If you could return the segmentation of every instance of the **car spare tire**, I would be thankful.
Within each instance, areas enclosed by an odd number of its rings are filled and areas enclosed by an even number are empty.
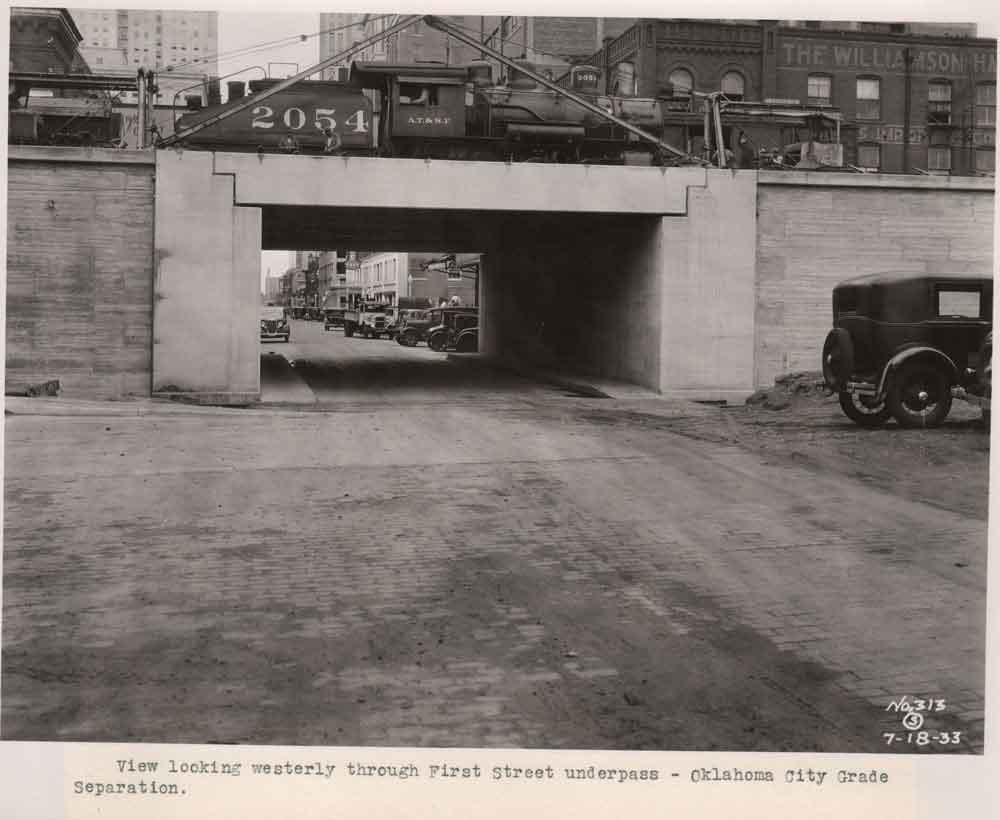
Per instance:
[[[849,333],[844,328],[834,328],[828,334],[824,343],[822,355],[822,370],[825,383],[831,390],[839,392],[843,390],[853,373],[854,363],[854,347]]]

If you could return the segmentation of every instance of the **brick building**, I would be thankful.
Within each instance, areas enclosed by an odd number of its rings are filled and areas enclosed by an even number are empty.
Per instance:
[[[185,91],[194,94],[203,77],[218,75],[218,12],[153,9],[92,9],[72,9],[71,13],[83,37],[81,47],[84,53],[103,58],[109,48],[123,53],[132,72],[143,68],[157,72],[157,102],[172,104],[175,95],[182,95]]]
[[[943,28],[904,24],[862,24],[661,20],[641,20],[589,58],[604,69],[608,91],[645,97],[683,97],[695,92],[723,91],[729,97],[751,101],[779,100],[836,107],[844,117],[845,162],[871,171],[894,173],[993,174],[995,167],[996,93],[996,40],[971,37],[974,27]]]
[[[76,51],[84,36],[66,9],[15,7],[10,10],[10,37],[9,72],[65,74],[86,71],[86,65]]]
[[[363,299],[397,305],[406,302],[411,304],[424,303],[431,307],[457,297],[463,306],[473,306],[477,304],[478,277],[480,258],[478,254],[420,253],[379,252],[369,255],[360,260],[357,282]]]

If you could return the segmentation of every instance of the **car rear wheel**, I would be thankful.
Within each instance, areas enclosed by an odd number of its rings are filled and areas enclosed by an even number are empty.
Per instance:
[[[353,326],[345,324],[343,332],[345,337],[352,337],[354,332]]]
[[[931,363],[919,361],[912,361],[903,365],[899,372],[893,377],[888,390],[887,403],[891,413],[901,426],[909,428],[930,428],[939,426],[950,412],[952,401],[950,380],[942,369]]]
[[[419,337],[417,333],[413,331],[406,331],[400,335],[399,340],[404,346],[413,347],[417,346],[419,339]]]
[[[428,346],[433,350],[437,352],[443,351],[446,343],[446,337],[444,333],[437,333],[430,336],[428,340]]]
[[[847,417],[860,426],[867,428],[877,428],[883,426],[892,414],[884,401],[875,403],[874,397],[863,395],[850,391],[840,391],[839,396],[840,406]]]

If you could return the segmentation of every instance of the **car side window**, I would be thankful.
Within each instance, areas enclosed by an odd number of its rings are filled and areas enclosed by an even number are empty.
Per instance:
[[[955,317],[977,319],[982,317],[981,308],[982,294],[980,288],[968,287],[938,286],[937,291],[937,317]]]

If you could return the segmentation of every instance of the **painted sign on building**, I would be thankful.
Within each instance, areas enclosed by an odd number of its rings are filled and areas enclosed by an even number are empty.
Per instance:
[[[906,51],[909,50],[911,73],[919,74],[958,76],[980,75],[992,79],[996,73],[996,51],[984,47],[966,48],[912,45],[908,46],[846,41],[842,44],[818,42],[809,39],[783,38],[779,52],[779,65],[783,67],[796,67],[820,69],[904,73],[906,69]]]
[[[864,124],[857,126],[857,142],[873,142],[885,144],[905,144],[905,128],[901,125]],[[935,137],[934,144],[949,144],[953,146],[968,145],[967,136],[958,128],[947,133]],[[995,146],[995,131],[977,129],[972,132],[972,144],[977,147]],[[909,128],[909,143],[914,144],[929,142],[927,127],[916,125]]]
[[[722,25],[711,22],[689,21],[660,21],[660,36],[675,40],[685,41],[689,43],[695,41],[759,45],[761,41],[761,29],[756,26]]]

